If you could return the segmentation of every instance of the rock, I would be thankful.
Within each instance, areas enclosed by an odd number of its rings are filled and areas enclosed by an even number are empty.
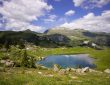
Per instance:
[[[29,74],[34,73],[32,71],[28,71],[25,73]]]
[[[89,69],[89,67],[85,67],[84,69],[83,67],[81,73],[89,72],[90,67]]]
[[[75,68],[71,68],[71,71],[76,72],[76,69]]]
[[[96,72],[96,70],[90,69],[89,68],[89,72]]]
[[[46,66],[41,66],[42,69],[47,70],[50,68],[44,67]]]
[[[104,72],[110,74],[110,69],[106,69],[105,71],[104,69]]]
[[[78,77],[76,76],[71,76],[72,79],[78,79]]]
[[[69,72],[71,71],[71,68],[66,68],[66,71]]]
[[[67,70],[66,72],[66,69],[61,69],[59,72],[60,75],[62,75],[66,74]]]
[[[55,71],[53,72],[58,72],[59,70],[59,68],[57,64],[54,64],[53,70]]]
[[[44,75],[42,76],[49,77],[53,77],[55,75],[49,74],[48,75]]]
[[[12,61],[8,62],[10,61],[6,61],[5,66],[8,67],[13,67],[14,66],[14,62]]]
[[[92,47],[96,47],[97,45],[94,43],[91,44]]]
[[[6,60],[1,60],[0,62],[1,64],[5,64],[6,62]]]
[[[38,74],[42,74],[42,72],[38,72]]]
[[[89,44],[90,41],[84,41],[83,44],[87,44],[85,45]]]
[[[5,65],[7,67],[13,67],[14,66],[14,62],[8,59],[6,60],[1,60],[0,63]]]
[[[77,73],[81,73],[82,69],[79,68],[77,69],[76,70]]]

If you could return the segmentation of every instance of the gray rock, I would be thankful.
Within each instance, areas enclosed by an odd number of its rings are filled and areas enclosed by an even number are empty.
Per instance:
[[[1,64],[5,64],[6,62],[6,60],[1,60],[0,62]]]
[[[58,72],[59,70],[59,68],[57,64],[54,64],[53,68],[54,72]]]
[[[89,69],[89,67],[85,67],[84,69],[83,67],[81,73],[89,72],[90,67]]]
[[[97,72],[95,70],[91,69],[89,69],[89,72]]]
[[[71,68],[66,68],[66,71],[69,72],[71,71]]]
[[[6,67],[13,67],[14,66],[14,62],[12,61],[9,62],[8,60],[5,64]]]
[[[77,73],[81,73],[82,69],[79,68],[77,69],[76,70]]]
[[[71,71],[76,72],[77,69],[73,68],[71,68]]]
[[[110,69],[106,69],[105,71],[104,69],[104,72],[110,74]]]
[[[60,75],[62,75],[66,74],[67,70],[66,72],[66,69],[61,69],[59,72]]]

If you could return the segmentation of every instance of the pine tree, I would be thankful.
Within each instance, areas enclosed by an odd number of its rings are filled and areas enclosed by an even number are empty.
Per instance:
[[[26,49],[25,49],[22,60],[22,66],[24,67],[28,67],[29,65],[29,58],[28,58]]]

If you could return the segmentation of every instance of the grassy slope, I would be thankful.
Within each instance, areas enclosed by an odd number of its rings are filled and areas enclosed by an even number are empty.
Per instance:
[[[25,69],[25,70],[21,68],[13,68],[15,69],[11,69],[10,71],[3,73],[4,72],[0,72],[0,85],[110,85],[110,76],[109,76],[106,74],[96,73],[98,74],[92,73],[90,73],[83,75],[78,74],[74,73],[70,73],[67,75],[60,75],[49,70],[45,70],[29,69]],[[50,77],[44,76],[44,74],[46,75],[50,74],[54,75],[54,77]],[[39,71],[43,73],[43,75],[38,74]]]
[[[88,73],[85,75],[81,75],[74,73],[70,73],[67,75],[59,75],[50,70],[45,70],[31,69],[15,68],[11,69],[5,71],[7,72],[0,72],[0,85],[110,85],[110,76],[104,73],[103,74],[99,73]],[[95,50],[91,48],[82,47],[68,48],[54,48],[56,49],[48,48],[42,48],[38,47],[34,50],[28,51],[28,54],[31,55],[35,56],[36,58],[39,57],[44,57],[49,55],[58,54],[70,54],[83,53],[87,53],[91,55],[91,57],[93,57],[97,59],[97,61],[95,62],[97,66],[97,69],[104,70],[106,68],[110,68],[110,56],[109,58],[110,52],[110,48],[107,48],[103,50]],[[43,73],[44,74],[51,74],[55,76],[53,77],[44,77],[43,75],[39,75],[38,73],[39,71]],[[71,78],[71,76],[76,77],[75,79]]]

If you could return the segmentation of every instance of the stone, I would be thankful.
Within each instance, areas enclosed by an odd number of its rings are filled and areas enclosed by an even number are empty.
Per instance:
[[[13,67],[14,66],[14,62],[8,59],[6,60],[1,60],[0,63],[5,65],[7,67]]]
[[[110,74],[110,69],[106,69],[105,71],[104,69],[104,72]]]
[[[60,75],[62,75],[66,74],[67,70],[66,72],[66,69],[61,69],[59,72]]]
[[[34,73],[32,71],[28,71],[25,73],[29,74]]]
[[[81,73],[82,69],[79,68],[77,69],[76,70],[77,73]]]
[[[76,69],[75,68],[71,68],[71,71],[76,72]]]
[[[59,70],[59,68],[57,64],[54,64],[53,68],[54,72],[58,72]]]
[[[72,79],[78,79],[78,77],[76,76],[71,76]]]
[[[53,77],[55,75],[49,74],[48,75],[44,75],[42,76],[49,77]]]
[[[89,67],[85,67],[84,69],[83,67],[81,73],[89,72],[90,67],[89,69]]]
[[[66,68],[66,71],[69,72],[71,71],[71,68]]]
[[[13,67],[14,66],[14,62],[12,61],[8,62],[10,61],[6,61],[5,66],[8,67]]]
[[[0,62],[1,64],[5,64],[6,62],[6,60],[1,60]]]
[[[42,74],[42,72],[38,72],[38,74]]]

